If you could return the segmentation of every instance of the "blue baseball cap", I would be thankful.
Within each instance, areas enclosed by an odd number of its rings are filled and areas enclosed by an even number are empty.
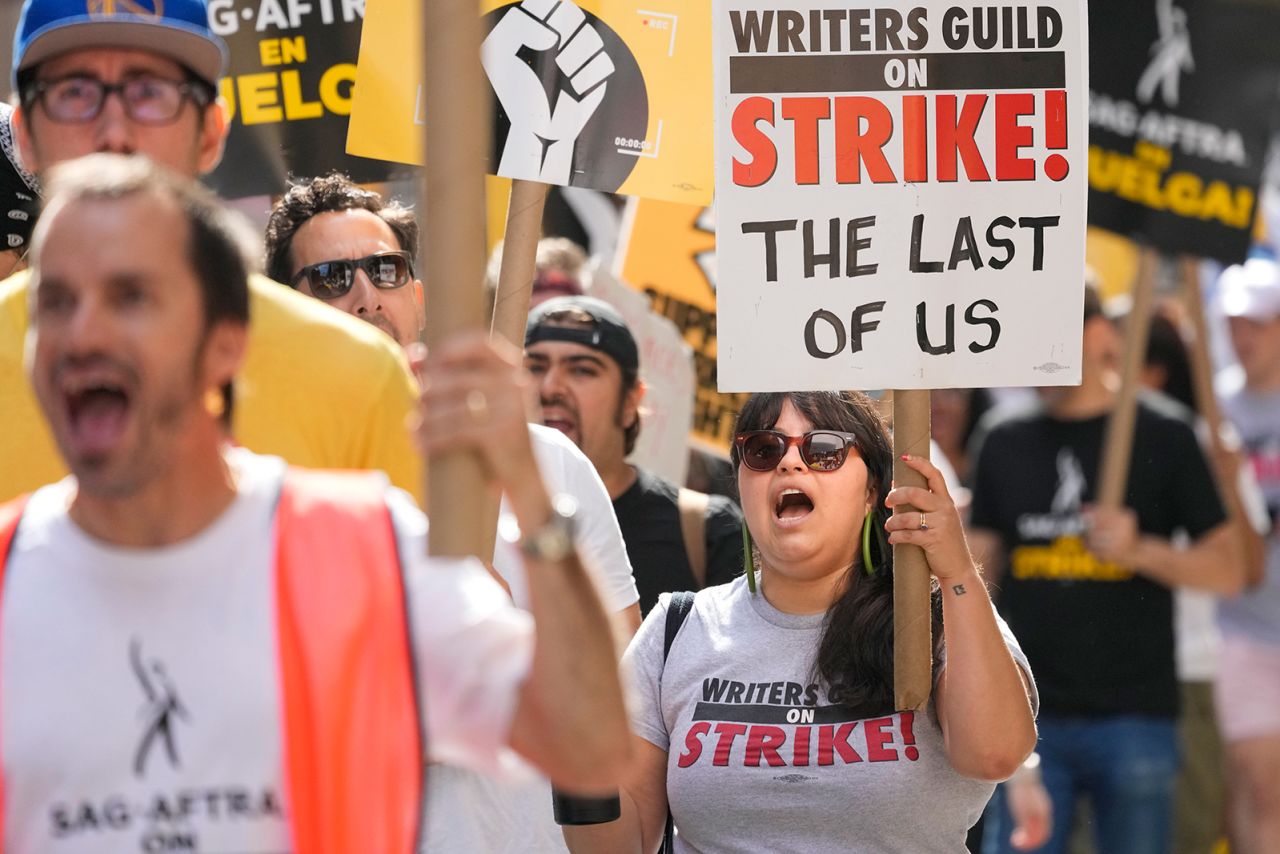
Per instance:
[[[25,0],[15,36],[12,74],[15,91],[19,73],[53,57],[75,50],[98,48],[138,49],[164,56],[188,68],[203,80],[215,85],[225,69],[228,57],[227,45],[209,28],[207,0]]]

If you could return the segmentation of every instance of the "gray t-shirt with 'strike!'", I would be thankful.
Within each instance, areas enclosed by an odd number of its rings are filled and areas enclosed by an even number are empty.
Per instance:
[[[931,702],[927,714],[891,713],[872,717],[828,702],[824,688],[813,676],[813,659],[821,634],[824,615],[787,615],[773,608],[761,593],[751,594],[741,579],[701,591],[663,666],[663,643],[669,596],[664,595],[633,640],[624,659],[634,675],[633,726],[639,736],[668,752],[667,793],[678,832],[676,851],[691,854],[747,854],[879,852],[963,854],[967,829],[978,819],[994,785],[962,777],[949,765]],[[1001,624],[1016,661],[1030,673],[1017,643]]]

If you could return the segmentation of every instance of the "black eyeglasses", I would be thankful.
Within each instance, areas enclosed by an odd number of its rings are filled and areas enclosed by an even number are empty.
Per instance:
[[[845,463],[850,448],[857,448],[857,437],[852,433],[824,430],[814,430],[799,436],[789,436],[777,430],[753,430],[736,434],[735,445],[742,463],[752,470],[764,472],[776,468],[791,446],[798,445],[802,461],[813,471],[826,472],[837,470]]]
[[[91,122],[99,116],[109,95],[118,94],[129,118],[140,124],[155,126],[166,125],[176,120],[188,98],[202,109],[213,101],[213,93],[207,84],[148,75],[131,76],[116,83],[107,83],[95,77],[83,75],[74,75],[54,80],[37,81],[28,88],[23,99],[28,107],[38,100],[46,114],[54,122],[75,124]]]
[[[412,261],[409,253],[404,251],[389,251],[351,260],[331,260],[305,266],[295,276],[291,284],[295,289],[305,277],[313,295],[322,299],[335,299],[349,292],[354,284],[356,269],[363,270],[376,288],[383,289],[397,289],[408,283],[414,276]]]

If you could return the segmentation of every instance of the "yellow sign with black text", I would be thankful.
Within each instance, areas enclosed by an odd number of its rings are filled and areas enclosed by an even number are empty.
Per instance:
[[[712,192],[712,107],[710,4],[703,0],[576,0],[479,1],[487,35],[481,53],[495,117],[489,172],[502,176],[700,205],[709,203]],[[430,105],[422,102],[419,0],[367,0],[347,145],[349,154],[404,163],[421,163],[423,125],[430,120]]]
[[[692,439],[718,453],[729,454],[735,416],[749,395],[742,393],[720,393],[717,388],[716,364],[717,346],[715,275],[715,228],[713,209],[644,199],[631,199],[624,220],[619,256],[619,278],[648,295],[653,311],[672,320],[693,350],[696,376]]]

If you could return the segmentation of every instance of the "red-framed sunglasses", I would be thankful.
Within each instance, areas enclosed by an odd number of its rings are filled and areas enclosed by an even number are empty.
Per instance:
[[[753,430],[739,433],[735,436],[735,445],[740,459],[750,470],[763,472],[773,470],[785,456],[790,447],[798,445],[801,458],[809,469],[820,472],[836,471],[846,462],[850,448],[857,448],[857,437],[851,433],[827,430],[814,430],[799,436],[789,436],[777,430]]]

